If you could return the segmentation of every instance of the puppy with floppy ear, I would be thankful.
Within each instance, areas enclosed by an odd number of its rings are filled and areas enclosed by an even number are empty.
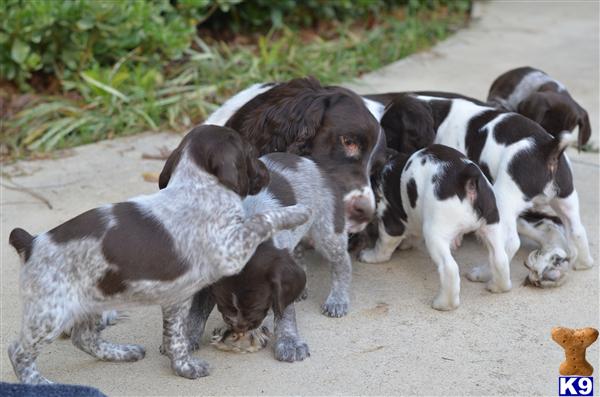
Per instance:
[[[264,164],[258,160],[257,152],[252,145],[248,144],[246,140],[230,128],[205,125],[193,129],[189,132],[178,147],[170,155],[159,177],[159,189],[165,188],[169,183],[173,170],[180,161],[182,149],[188,145],[193,161],[201,168],[216,176],[222,184],[243,197],[257,193],[269,183],[269,174]],[[195,138],[202,133],[202,139]]]
[[[488,103],[496,107],[506,110],[519,113],[537,122],[549,133],[556,136],[564,131],[572,131],[577,125],[579,128],[578,145],[579,149],[588,142],[591,135],[591,128],[587,112],[573,99],[563,84],[552,78],[543,71],[530,67],[521,67],[509,71],[501,75],[493,82],[488,95]]]
[[[433,143],[435,139],[435,131],[431,108],[428,103],[415,101],[407,95],[397,95],[388,104],[380,123],[385,131],[405,131],[405,134],[386,134],[386,137],[388,146],[399,150],[405,153],[411,154]]]
[[[232,348],[228,349],[224,347],[239,344],[239,338],[248,332],[259,328],[271,308],[276,318],[282,318],[284,309],[300,296],[306,284],[306,276],[304,270],[296,264],[288,251],[284,249],[277,249],[270,240],[260,245],[253,256],[243,270],[237,275],[221,279],[211,287],[217,306],[229,328],[212,342],[224,350],[236,350]],[[266,338],[255,338],[253,333],[247,334],[250,339],[246,351],[255,351],[266,346]],[[260,343],[257,347],[256,342]]]

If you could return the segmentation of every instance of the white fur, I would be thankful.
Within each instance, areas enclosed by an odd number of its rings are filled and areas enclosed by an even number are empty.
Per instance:
[[[205,120],[203,124],[210,124],[224,126],[225,124],[233,115],[238,110],[244,105],[257,96],[273,88],[276,85],[266,85],[263,83],[257,83],[236,94],[228,100]]]

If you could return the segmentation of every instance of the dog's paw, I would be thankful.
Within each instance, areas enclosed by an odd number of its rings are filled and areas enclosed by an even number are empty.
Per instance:
[[[115,344],[112,349],[106,351],[104,357],[98,357],[108,361],[133,362],[138,361],[145,357],[145,349],[143,346],[136,344]]]
[[[473,282],[489,282],[492,277],[491,272],[488,265],[487,264],[481,265],[475,267],[465,274],[467,279]]]
[[[487,290],[493,293],[502,293],[510,291],[512,287],[510,280],[507,282],[500,282],[495,280],[491,280],[487,282],[486,287]]]
[[[209,364],[205,361],[201,359],[187,356],[185,359],[175,360],[172,363],[172,368],[177,375],[190,379],[195,379],[209,375]]]
[[[437,310],[442,311],[449,311],[454,310],[459,307],[460,302],[459,298],[449,299],[445,296],[439,295],[432,301],[432,307]]]
[[[281,361],[290,362],[301,361],[310,356],[309,348],[307,344],[300,339],[289,336],[284,336],[276,341],[274,348],[275,352],[275,356],[277,360]]]
[[[330,295],[322,307],[322,313],[330,317],[341,317],[345,316],[348,312],[349,308],[349,301],[347,298],[343,298],[335,297]]]
[[[367,249],[360,251],[360,252],[358,256],[359,261],[365,263],[379,263],[386,262],[391,258],[389,257],[384,257],[378,254],[376,250],[374,249]]]
[[[296,302],[299,302],[307,299],[308,297],[308,291],[306,287],[298,297],[296,300]]]
[[[586,259],[579,257],[578,257],[574,263],[573,265],[573,269],[576,270],[586,270],[592,268],[594,264],[593,260],[594,259],[590,257]]]

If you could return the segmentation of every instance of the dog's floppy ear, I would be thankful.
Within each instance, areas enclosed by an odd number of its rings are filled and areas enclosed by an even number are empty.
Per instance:
[[[306,284],[306,275],[303,269],[295,263],[286,251],[287,258],[279,262],[271,277],[272,289],[272,308],[276,318],[280,318],[286,308],[298,298],[304,289]]]
[[[545,94],[537,92],[530,95],[524,100],[520,102],[517,108],[517,112],[541,125],[543,121],[546,114],[550,109],[550,105],[547,98]],[[548,132],[552,134],[549,130]]]
[[[164,166],[159,176],[158,185],[159,183],[159,189],[165,188],[168,184],[174,170],[177,166],[180,160],[182,153],[182,144],[180,144],[168,157]]]
[[[579,128],[578,135],[578,147],[581,151],[582,146],[586,144],[589,140],[591,136],[591,127],[589,119],[588,114],[583,108],[580,108],[578,119],[577,123]]]
[[[331,98],[323,97],[319,97],[295,98],[291,97],[287,99],[291,102],[277,113],[283,127],[281,131],[285,134],[285,138],[287,142],[287,152],[301,155],[308,154],[309,150],[310,142],[316,135],[321,125],[325,113],[331,102]]]
[[[246,159],[246,166],[249,184],[248,193],[250,195],[254,195],[258,193],[269,184],[270,176],[267,168],[263,162],[258,159],[258,153],[252,145],[249,144],[245,147],[247,148]]]
[[[221,184],[235,192],[242,197],[248,196],[250,185],[247,168],[246,156],[243,149],[233,148],[229,147],[225,152],[214,151],[207,154],[207,171],[216,176]]]
[[[396,150],[403,152],[410,153],[428,146],[434,142],[435,136],[434,122],[432,112],[429,105],[417,99],[407,95],[403,95],[394,99],[387,107],[381,121],[381,125],[385,131],[388,146]]]

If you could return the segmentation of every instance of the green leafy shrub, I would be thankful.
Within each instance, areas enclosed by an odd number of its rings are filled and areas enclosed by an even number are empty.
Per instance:
[[[0,153],[8,153],[9,157],[83,144],[115,136],[160,129],[181,130],[201,121],[231,94],[255,82],[287,79],[311,74],[327,85],[346,81],[424,48],[445,37],[464,22],[469,1],[361,0],[277,0],[267,14],[268,0],[127,0],[93,1],[74,0],[52,1],[0,0],[0,77],[17,83],[22,90],[32,90],[27,84],[40,73],[55,77],[60,84],[54,96],[35,94],[27,106],[0,124]],[[253,41],[237,42],[204,41],[196,35],[196,27],[215,23],[224,15],[228,16],[230,29],[263,23],[267,34],[252,35]],[[305,36],[297,27],[313,23],[325,15],[348,20],[329,25],[325,36]],[[364,16],[375,16],[377,21],[365,21]],[[0,89],[0,104],[6,102]],[[397,3],[406,4],[401,7],[391,7]]]
[[[90,1],[80,0],[48,1],[3,0],[0,9],[0,54],[1,78],[17,82],[22,88],[34,70],[68,79],[93,65],[112,65],[132,50],[151,57],[150,62],[158,62],[163,59],[178,59],[189,46],[195,31],[194,24],[187,21],[171,6],[168,0],[136,1]]]

